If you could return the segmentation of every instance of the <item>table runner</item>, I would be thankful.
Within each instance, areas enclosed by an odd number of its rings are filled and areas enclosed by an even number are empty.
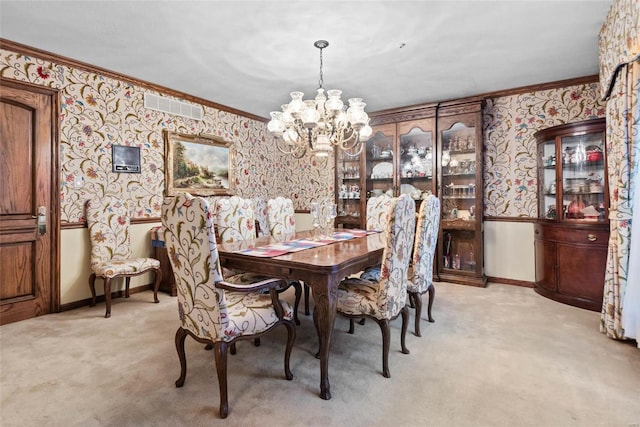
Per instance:
[[[289,253],[326,245],[340,241],[349,240],[354,238],[361,237],[371,234],[377,233],[380,231],[355,229],[348,229],[350,230],[337,231],[328,236],[321,236],[318,240],[306,239],[294,239],[296,240],[268,244],[263,246],[246,248],[234,251],[236,253],[260,257],[275,257]]]

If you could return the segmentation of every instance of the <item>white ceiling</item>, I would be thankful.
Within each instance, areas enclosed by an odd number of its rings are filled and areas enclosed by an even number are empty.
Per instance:
[[[319,51],[312,44],[319,39],[327,39],[331,45],[324,50],[324,87],[342,89],[344,98],[362,96],[369,112],[395,107],[459,98],[489,92],[598,74],[598,34],[612,1],[224,1],[2,1],[0,5],[0,37],[95,65],[264,117],[290,99],[287,93],[301,89],[309,99],[316,92],[319,76]]]

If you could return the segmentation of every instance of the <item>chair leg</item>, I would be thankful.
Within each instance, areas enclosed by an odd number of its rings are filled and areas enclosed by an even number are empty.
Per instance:
[[[432,316],[431,312],[434,299],[435,295],[435,287],[432,285],[430,285],[427,291],[428,291],[428,307],[427,311],[428,317],[428,321],[432,323],[435,321]]]
[[[296,330],[295,325],[290,322],[285,322],[284,325],[286,326],[288,334],[286,347],[285,352],[284,369],[285,367],[285,376],[287,380],[293,380],[293,375],[290,369],[290,357],[295,340],[296,336]]]
[[[415,303],[415,328],[414,332],[416,336],[421,337],[420,324],[421,318],[422,302],[421,295],[412,292],[408,295],[410,295],[410,300],[413,300]]]
[[[408,354],[410,353],[406,345],[406,333],[408,328],[409,318],[409,310],[407,306],[404,306],[401,311],[402,317],[401,341],[402,354]]]
[[[183,328],[179,327],[176,332],[175,339],[175,344],[179,359],[181,368],[180,377],[175,382],[175,386],[179,388],[183,386],[185,381],[187,368],[186,358],[184,345],[187,334]]]
[[[409,305],[411,308],[415,308],[414,295],[411,293],[409,293]]]
[[[159,267],[158,269],[154,269],[154,274],[155,278],[154,285],[153,291],[154,289],[154,301],[155,303],[159,303],[158,294],[159,287],[162,279],[162,272]]]
[[[302,295],[302,285],[298,282],[292,282],[292,286],[293,286],[295,290],[294,315],[294,320],[296,325],[300,325],[300,322],[298,316],[298,311],[299,305]]]
[[[95,273],[91,273],[89,277],[89,284],[92,296],[92,300],[90,304],[90,308],[91,307],[95,306],[96,302],[96,298],[95,283],[96,275]]]
[[[111,278],[107,277],[108,278],[104,278],[104,294],[105,298],[106,308],[105,318],[109,318],[111,315]]]
[[[348,332],[349,334],[353,334],[354,332],[354,319],[350,318],[349,320],[350,324]]]
[[[220,406],[219,411],[220,417],[224,419],[228,416],[228,406],[227,383],[227,349],[228,345],[225,341],[215,342],[214,345],[216,369],[218,378],[220,393]]]
[[[261,344],[260,338],[255,338],[254,341],[254,345],[255,347],[259,347]]]
[[[366,321],[366,318],[363,317],[363,319],[362,317],[358,323],[361,325],[364,325]]]
[[[230,353],[233,355],[237,354],[236,353],[236,343],[234,342],[232,343],[231,343],[229,347],[230,347]]]
[[[309,299],[310,289],[308,285],[306,284],[304,284],[304,297],[305,311],[305,315],[309,316],[308,315],[310,314],[309,303]]]
[[[129,290],[130,288],[130,277],[126,277],[125,280],[125,298],[129,298],[130,296]]]
[[[383,376],[390,379],[390,373],[388,365],[388,358],[390,343],[390,335],[389,322],[386,318],[382,320],[377,320],[380,327],[382,333],[383,349]]]

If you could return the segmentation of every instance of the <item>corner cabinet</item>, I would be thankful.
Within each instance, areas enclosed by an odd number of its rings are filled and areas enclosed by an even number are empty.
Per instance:
[[[483,184],[482,99],[471,99],[463,102],[452,102],[440,104],[437,115],[438,141],[438,192],[441,203],[442,218],[441,219],[437,263],[439,280],[443,281],[476,286],[485,286],[487,279],[484,273],[483,250]]]
[[[605,131],[605,119],[596,119],[549,128],[536,133],[538,172],[538,220],[534,227],[536,268],[535,291],[543,296],[571,305],[600,312],[602,304],[609,235],[608,211],[609,207]]]

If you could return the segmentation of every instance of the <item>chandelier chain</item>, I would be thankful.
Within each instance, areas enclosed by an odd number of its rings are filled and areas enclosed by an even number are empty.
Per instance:
[[[321,47],[319,48],[320,52],[320,71],[319,84],[319,88],[323,88],[323,48]]]

